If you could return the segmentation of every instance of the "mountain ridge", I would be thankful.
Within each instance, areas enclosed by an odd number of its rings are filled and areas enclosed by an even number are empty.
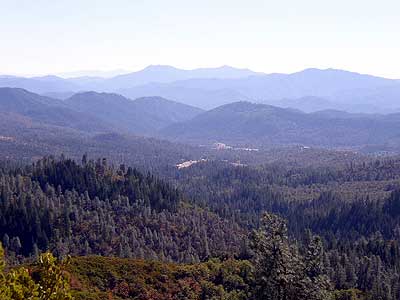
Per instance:
[[[79,130],[83,132],[90,132],[107,131],[112,129],[112,126],[94,117],[84,115],[65,106],[63,102],[58,100],[36,94],[20,88],[0,88],[0,109],[2,113],[9,113],[19,115],[29,119],[38,124],[46,124],[54,126],[59,126]]]
[[[172,125],[160,131],[159,136],[164,136],[173,141],[178,140],[194,144],[210,144],[218,142],[240,146],[267,147],[274,145],[293,145],[293,144],[331,148],[359,149],[367,145],[400,145],[400,137],[398,133],[400,129],[400,114],[379,115],[365,114],[352,114],[344,112],[328,111],[309,113],[262,104],[258,104],[242,101],[221,106],[201,114],[188,121]]]
[[[196,108],[159,97],[149,97],[132,100],[115,93],[100,93],[91,91],[76,94],[63,101],[67,106],[73,109],[96,117],[116,126],[127,130],[133,133],[141,135],[148,135],[162,128],[175,122],[180,122],[192,117],[201,112],[201,109]]]
[[[88,77],[80,77],[64,79],[53,75],[39,77],[25,78],[6,76],[0,76],[0,86],[21,87],[36,93],[54,96],[58,98],[65,98],[65,94],[87,91],[118,93],[129,98],[137,98],[145,96],[158,96],[205,109],[210,109],[226,104],[241,100],[247,100],[269,104],[274,104],[285,99],[301,99],[307,97],[316,97],[326,99],[326,107],[320,106],[313,107],[307,102],[292,101],[290,107],[306,110],[312,110],[329,108],[343,110],[350,112],[378,112],[386,113],[400,111],[400,105],[397,101],[400,97],[400,80],[392,79],[331,68],[327,69],[310,68],[289,74],[279,73],[260,73],[249,70],[223,66],[216,68],[202,68],[190,70],[185,70],[163,65],[152,65],[141,70],[108,78]]]

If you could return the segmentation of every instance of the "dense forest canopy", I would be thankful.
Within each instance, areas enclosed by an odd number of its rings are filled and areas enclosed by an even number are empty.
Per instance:
[[[51,158],[41,160],[29,167],[5,171],[0,175],[1,189],[1,226],[0,231],[4,246],[18,255],[36,255],[37,251],[51,249],[62,256],[69,254],[80,255],[93,254],[114,255],[182,262],[195,262],[213,255],[219,255],[225,252],[237,252],[240,247],[241,236],[244,231],[237,225],[229,222],[206,210],[192,207],[189,201],[185,200],[183,194],[169,184],[149,174],[145,175],[133,168],[122,165],[117,168],[108,166],[105,159],[95,161],[87,160],[85,155],[80,164],[68,159],[55,160]]]
[[[99,255],[138,259],[155,260],[165,263],[206,263],[211,259],[219,259],[218,268],[228,268],[224,261],[240,264],[248,262],[253,274],[242,279],[248,282],[248,286],[237,287],[238,299],[264,299],[266,291],[278,289],[272,273],[250,277],[259,272],[272,272],[272,266],[281,259],[289,272],[278,298],[287,299],[304,291],[306,299],[328,299],[328,294],[337,299],[355,299],[360,296],[369,299],[399,299],[400,229],[400,161],[395,158],[390,159],[354,161],[350,163],[307,166],[273,163],[254,166],[233,165],[225,161],[203,161],[189,167],[163,173],[162,178],[122,164],[117,165],[104,159],[93,160],[84,155],[79,162],[63,157],[58,158],[46,157],[30,165],[2,162],[0,166],[0,235],[10,263],[15,264],[39,255],[43,251],[50,250],[58,257]],[[318,275],[310,281],[307,264],[310,250],[318,257]],[[284,257],[267,262],[269,246],[282,247]],[[137,287],[131,287],[125,299],[139,299]],[[109,282],[99,289],[105,292],[116,289],[116,282]],[[321,294],[311,296],[305,292],[320,285]],[[85,287],[75,287],[83,296],[93,283],[85,283]],[[228,296],[233,291],[225,283],[221,283]],[[83,270],[77,268],[73,273],[81,279]],[[118,280],[129,285],[129,279],[123,276]],[[261,277],[273,280],[258,282],[254,279]],[[290,285],[295,281],[304,282],[302,286]],[[277,233],[271,234],[271,226],[277,226]],[[265,219],[261,218],[265,211],[272,213]],[[256,269],[262,263],[270,267]],[[303,278],[291,277],[291,271]],[[200,282],[199,293],[206,287]],[[214,278],[209,285],[218,285]],[[278,233],[279,240],[270,239]],[[258,237],[251,233],[259,229]]]

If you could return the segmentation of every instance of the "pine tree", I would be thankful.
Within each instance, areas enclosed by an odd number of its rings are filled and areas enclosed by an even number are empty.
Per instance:
[[[283,219],[273,214],[265,213],[261,220],[261,229],[253,233],[252,242],[252,247],[255,253],[255,260],[254,264],[256,268],[256,284],[255,299],[272,300],[294,300],[296,280],[296,266],[299,262],[293,253],[288,240],[286,223]]]

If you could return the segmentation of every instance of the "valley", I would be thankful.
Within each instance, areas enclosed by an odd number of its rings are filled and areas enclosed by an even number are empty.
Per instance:
[[[44,255],[54,255],[54,264],[63,270],[61,294],[76,299],[230,299],[235,300],[264,299],[264,293],[274,293],[279,285],[259,278],[274,279],[280,271],[286,283],[281,291],[289,299],[342,300],[398,299],[400,292],[398,288],[400,244],[398,240],[400,173],[400,119],[398,113],[371,113],[326,109],[320,93],[293,101],[274,102],[276,106],[255,101],[232,101],[216,107],[194,106],[156,96],[143,95],[133,100],[115,92],[77,91],[57,99],[57,86],[45,96],[17,87],[0,88],[0,237],[7,265],[30,278],[20,266],[27,264],[42,273]],[[241,73],[230,69],[232,78],[215,80],[190,78],[180,79],[193,85],[234,81],[240,87]],[[328,70],[328,76],[360,76],[358,85],[387,84],[386,80]],[[4,278],[23,289],[25,285],[6,272]],[[251,85],[261,75],[243,72]],[[173,85],[185,72],[177,72],[177,77],[159,84]],[[122,76],[109,85],[120,87],[127,79]],[[324,78],[317,70],[308,70],[305,74],[291,76],[296,80],[315,71]],[[43,282],[33,275],[31,285],[43,286]],[[344,78],[337,81],[340,88],[348,87]],[[275,255],[272,247],[278,247],[284,256]],[[273,75],[282,83],[284,75]],[[94,87],[102,80],[90,81]],[[52,78],[57,84],[64,81]]]

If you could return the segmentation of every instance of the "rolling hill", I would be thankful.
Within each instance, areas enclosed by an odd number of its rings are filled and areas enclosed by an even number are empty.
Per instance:
[[[238,102],[231,104],[225,105],[204,113],[186,122],[174,124],[163,130],[158,134],[170,139],[185,141],[196,144],[222,142],[237,145],[264,146],[298,144],[308,146],[352,148],[358,149],[367,145],[393,146],[400,145],[400,114],[382,115],[352,114],[343,112],[328,111],[307,114],[297,110],[280,108],[268,105],[245,102]]]
[[[133,101],[117,94],[87,92],[74,95],[63,102],[72,109],[103,120],[106,122],[135,134],[142,135],[148,135],[173,123],[185,121],[190,119],[203,111],[197,108],[175,102],[158,97],[153,97],[141,98]]]
[[[140,166],[145,165],[151,169],[156,169],[162,166],[173,166],[182,160],[194,159],[201,156],[200,151],[192,147],[154,139],[135,136],[117,122],[120,117],[115,111],[122,112],[136,109],[134,121],[144,130],[155,128],[161,124],[184,120],[193,114],[201,112],[201,110],[158,98],[145,98],[133,101],[117,95],[89,93],[92,97],[82,96],[86,100],[82,103],[80,93],[68,103],[15,88],[0,88],[0,159],[12,159],[29,162],[45,155],[59,155],[64,154],[78,159],[85,153],[98,157],[108,157],[117,162],[128,162]],[[104,117],[113,122],[111,117],[115,117],[115,125],[95,115],[72,108],[72,100],[76,101],[75,106],[80,102],[83,108],[94,110],[103,104]]]
[[[131,88],[118,90],[120,94],[132,99],[144,96],[149,96],[160,95],[168,99],[173,99],[176,101],[204,109],[211,109],[221,105],[227,104],[236,101],[250,101],[251,99],[243,94],[232,89],[220,89],[210,90],[202,88],[190,87],[186,87],[183,81],[182,85],[178,84],[168,84],[154,83],[138,86]]]
[[[319,111],[324,110],[337,108],[339,106],[335,102],[319,97],[312,96],[300,97],[302,98],[290,99],[286,98],[278,101],[269,103],[271,105],[280,107],[285,108],[291,108],[300,110],[307,113]]]
[[[78,143],[86,152],[94,144],[110,144],[110,150],[130,141],[116,137],[102,141],[97,138],[119,133],[123,136],[144,136],[196,145],[211,144],[221,142],[240,147],[265,148],[296,145],[357,150],[374,149],[373,152],[386,151],[396,152],[400,143],[400,114],[389,114],[385,115],[375,114],[349,113],[332,109],[308,113],[292,108],[281,108],[269,105],[246,102],[238,102],[224,105],[209,111],[204,111],[200,109],[158,97],[148,97],[131,100],[117,94],[90,92],[76,94],[64,101],[38,95],[22,89],[8,88],[0,88],[1,130],[6,142],[19,140],[23,143],[42,144],[41,148],[53,148],[52,141],[57,145],[57,149],[75,149]]]
[[[17,88],[0,88],[0,110],[3,115],[13,115],[15,120],[19,120],[23,119],[37,126],[58,126],[77,130],[88,133],[92,133],[108,131],[113,129],[113,127],[106,123],[96,118],[73,110],[64,105],[61,101],[46,97]],[[13,126],[13,121],[9,122],[9,126]]]

